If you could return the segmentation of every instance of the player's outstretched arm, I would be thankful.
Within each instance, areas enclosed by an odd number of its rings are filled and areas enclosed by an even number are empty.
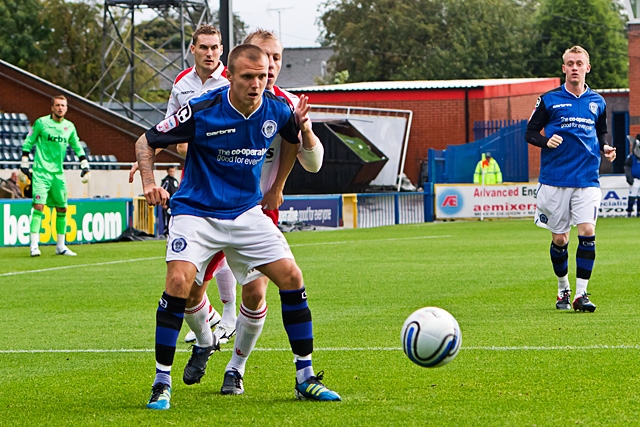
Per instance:
[[[130,184],[133,183],[135,175],[135,174],[138,170],[138,161],[134,162],[130,170],[129,175],[129,182]],[[163,149],[159,148],[155,150],[155,155],[158,156],[156,155],[162,151],[162,150]]]
[[[306,95],[301,95],[299,103],[296,105],[295,112],[300,129],[302,145],[302,150],[298,153],[298,158],[301,164],[307,172],[315,173],[319,171],[322,165],[324,153],[324,147],[312,128],[312,123],[308,114],[311,108]]]
[[[311,131],[306,134],[302,132],[301,138],[303,142],[302,148],[298,153],[298,159],[305,170],[312,173],[317,173],[321,168],[323,163],[324,151],[323,145],[317,136]],[[313,147],[309,149],[305,148],[305,141],[308,139],[314,139]]]
[[[153,173],[153,168],[155,157],[154,149],[149,145],[145,133],[136,142],[135,147],[137,162],[142,181],[144,195],[148,204],[153,206],[157,205],[166,206],[170,194],[164,189],[156,185]]]

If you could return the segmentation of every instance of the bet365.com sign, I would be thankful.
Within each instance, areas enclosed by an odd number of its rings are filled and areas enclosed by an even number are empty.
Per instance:
[[[127,226],[127,210],[130,199],[115,199],[111,200],[70,200],[67,208],[66,219],[67,224],[66,239],[67,243],[80,243],[97,242],[115,239],[120,236]],[[29,245],[30,239],[31,200],[0,203],[2,209],[0,235],[1,246],[10,246]],[[43,244],[56,243],[56,215],[54,210],[45,206],[40,233],[40,242]]]

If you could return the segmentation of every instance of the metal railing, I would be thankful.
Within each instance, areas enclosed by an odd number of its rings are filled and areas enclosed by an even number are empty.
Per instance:
[[[133,197],[133,227],[140,230],[144,231],[149,234],[155,234],[156,230],[155,228],[156,219],[154,209],[154,207],[149,205],[144,197]]]
[[[429,200],[431,193],[410,192],[412,193],[377,193],[375,194],[363,193],[357,195],[357,228],[370,228],[382,226],[402,224],[421,223],[431,220],[429,211],[432,204]]]

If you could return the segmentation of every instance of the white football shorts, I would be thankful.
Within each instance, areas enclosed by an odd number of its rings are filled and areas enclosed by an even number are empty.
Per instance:
[[[232,220],[225,220],[187,215],[172,216],[167,245],[166,261],[186,261],[194,264],[197,270],[196,282],[201,285],[208,262],[220,249],[225,253],[228,264],[239,283],[243,285],[263,275],[255,268],[282,259],[295,259],[284,236],[271,219],[262,212],[261,206],[258,205]]]
[[[558,187],[541,184],[539,184],[537,195],[537,206],[534,221],[536,225],[547,229],[556,234],[563,234],[569,232],[572,226],[579,224],[586,223],[596,224],[599,209],[602,196],[601,191],[599,187],[573,188],[567,187]]]
[[[630,186],[629,191],[629,197],[640,197],[640,179],[636,178],[635,178],[633,183],[634,184]]]

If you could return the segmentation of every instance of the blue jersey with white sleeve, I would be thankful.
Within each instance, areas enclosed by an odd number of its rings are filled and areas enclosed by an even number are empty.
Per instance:
[[[164,148],[172,144],[189,142],[184,169],[184,176],[177,191],[170,200],[172,215],[189,215],[222,219],[233,219],[257,205],[262,198],[260,187],[260,175],[266,152],[276,135],[280,134],[285,141],[298,144],[298,130],[292,110],[288,103],[267,91],[263,94],[259,108],[246,118],[229,102],[229,88],[221,88],[194,99],[172,116],[167,118],[145,133],[149,145],[154,148]]]
[[[529,143],[541,147],[540,173],[538,181],[542,184],[560,187],[582,188],[587,187],[599,187],[599,170],[601,159],[600,152],[604,144],[604,136],[607,132],[606,105],[604,98],[586,86],[586,89],[579,97],[570,92],[563,85],[540,96],[528,124],[525,138]],[[546,144],[549,138],[555,134],[561,136],[564,141],[556,148],[548,148]],[[543,128],[545,136],[539,135]]]

